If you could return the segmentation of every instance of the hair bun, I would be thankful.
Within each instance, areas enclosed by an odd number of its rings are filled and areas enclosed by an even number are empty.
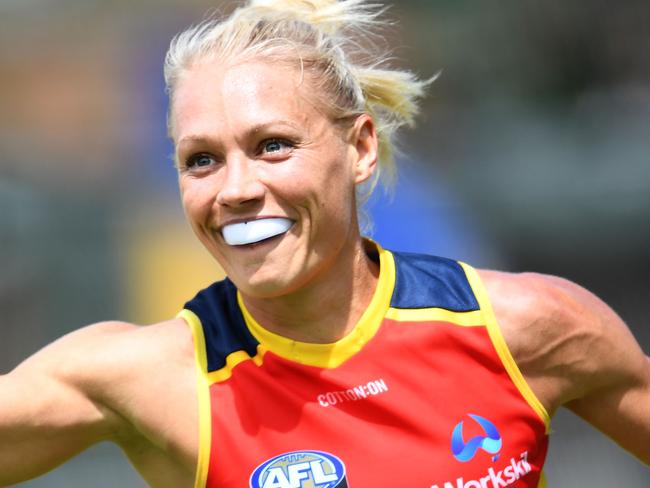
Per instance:
[[[310,8],[314,10],[327,7],[338,3],[338,0],[251,0],[250,5],[253,6],[262,6],[281,10],[285,10],[295,8]]]
[[[265,10],[278,16],[291,18],[308,23],[329,34],[335,34],[343,28],[357,26],[372,22],[383,10],[379,4],[364,4],[364,0],[251,0],[248,5],[258,11]]]

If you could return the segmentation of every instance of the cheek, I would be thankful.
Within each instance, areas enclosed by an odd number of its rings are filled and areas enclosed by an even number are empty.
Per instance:
[[[179,185],[180,187],[181,202],[186,215],[191,222],[193,226],[196,221],[203,221],[209,213],[211,206],[211,199],[209,194],[204,187],[201,181],[185,181],[181,180]]]
[[[347,216],[351,209],[355,208],[355,184],[353,172],[345,154],[340,154],[337,159],[333,159],[321,176],[321,185],[323,189],[322,196],[322,205],[333,211],[341,214],[341,218]]]

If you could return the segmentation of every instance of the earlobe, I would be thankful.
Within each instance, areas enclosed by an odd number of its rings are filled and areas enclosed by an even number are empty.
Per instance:
[[[353,135],[356,151],[355,178],[355,184],[360,184],[368,180],[372,175],[376,169],[378,154],[378,141],[374,121],[368,114],[361,114],[355,122],[352,135]]]

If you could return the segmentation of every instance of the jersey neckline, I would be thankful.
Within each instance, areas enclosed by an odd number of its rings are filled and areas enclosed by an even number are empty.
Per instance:
[[[372,339],[379,329],[389,307],[395,283],[395,264],[392,254],[373,241],[367,240],[368,244],[376,248],[379,259],[380,271],[375,291],[368,306],[352,330],[344,337],[333,343],[324,344],[296,341],[277,334],[266,329],[254,319],[244,304],[241,294],[237,290],[237,300],[247,327],[252,335],[258,340],[263,350],[272,352],[285,359],[306,365],[324,368],[336,368],[357,353]]]

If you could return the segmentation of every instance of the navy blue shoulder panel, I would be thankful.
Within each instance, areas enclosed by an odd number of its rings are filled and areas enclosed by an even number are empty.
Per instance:
[[[473,311],[480,308],[463,269],[458,262],[445,258],[420,254],[394,252],[396,275],[395,287],[390,306],[396,308],[406,309],[425,308],[440,308],[457,312]]]
[[[219,370],[226,365],[226,359],[229,354],[241,350],[245,351],[249,356],[254,357],[257,353],[257,347],[259,343],[252,335],[246,325],[237,301],[237,290],[233,283],[227,279],[215,283],[200,292],[190,301],[185,304],[184,308],[190,310],[200,318],[203,328],[206,343],[208,372]]]

